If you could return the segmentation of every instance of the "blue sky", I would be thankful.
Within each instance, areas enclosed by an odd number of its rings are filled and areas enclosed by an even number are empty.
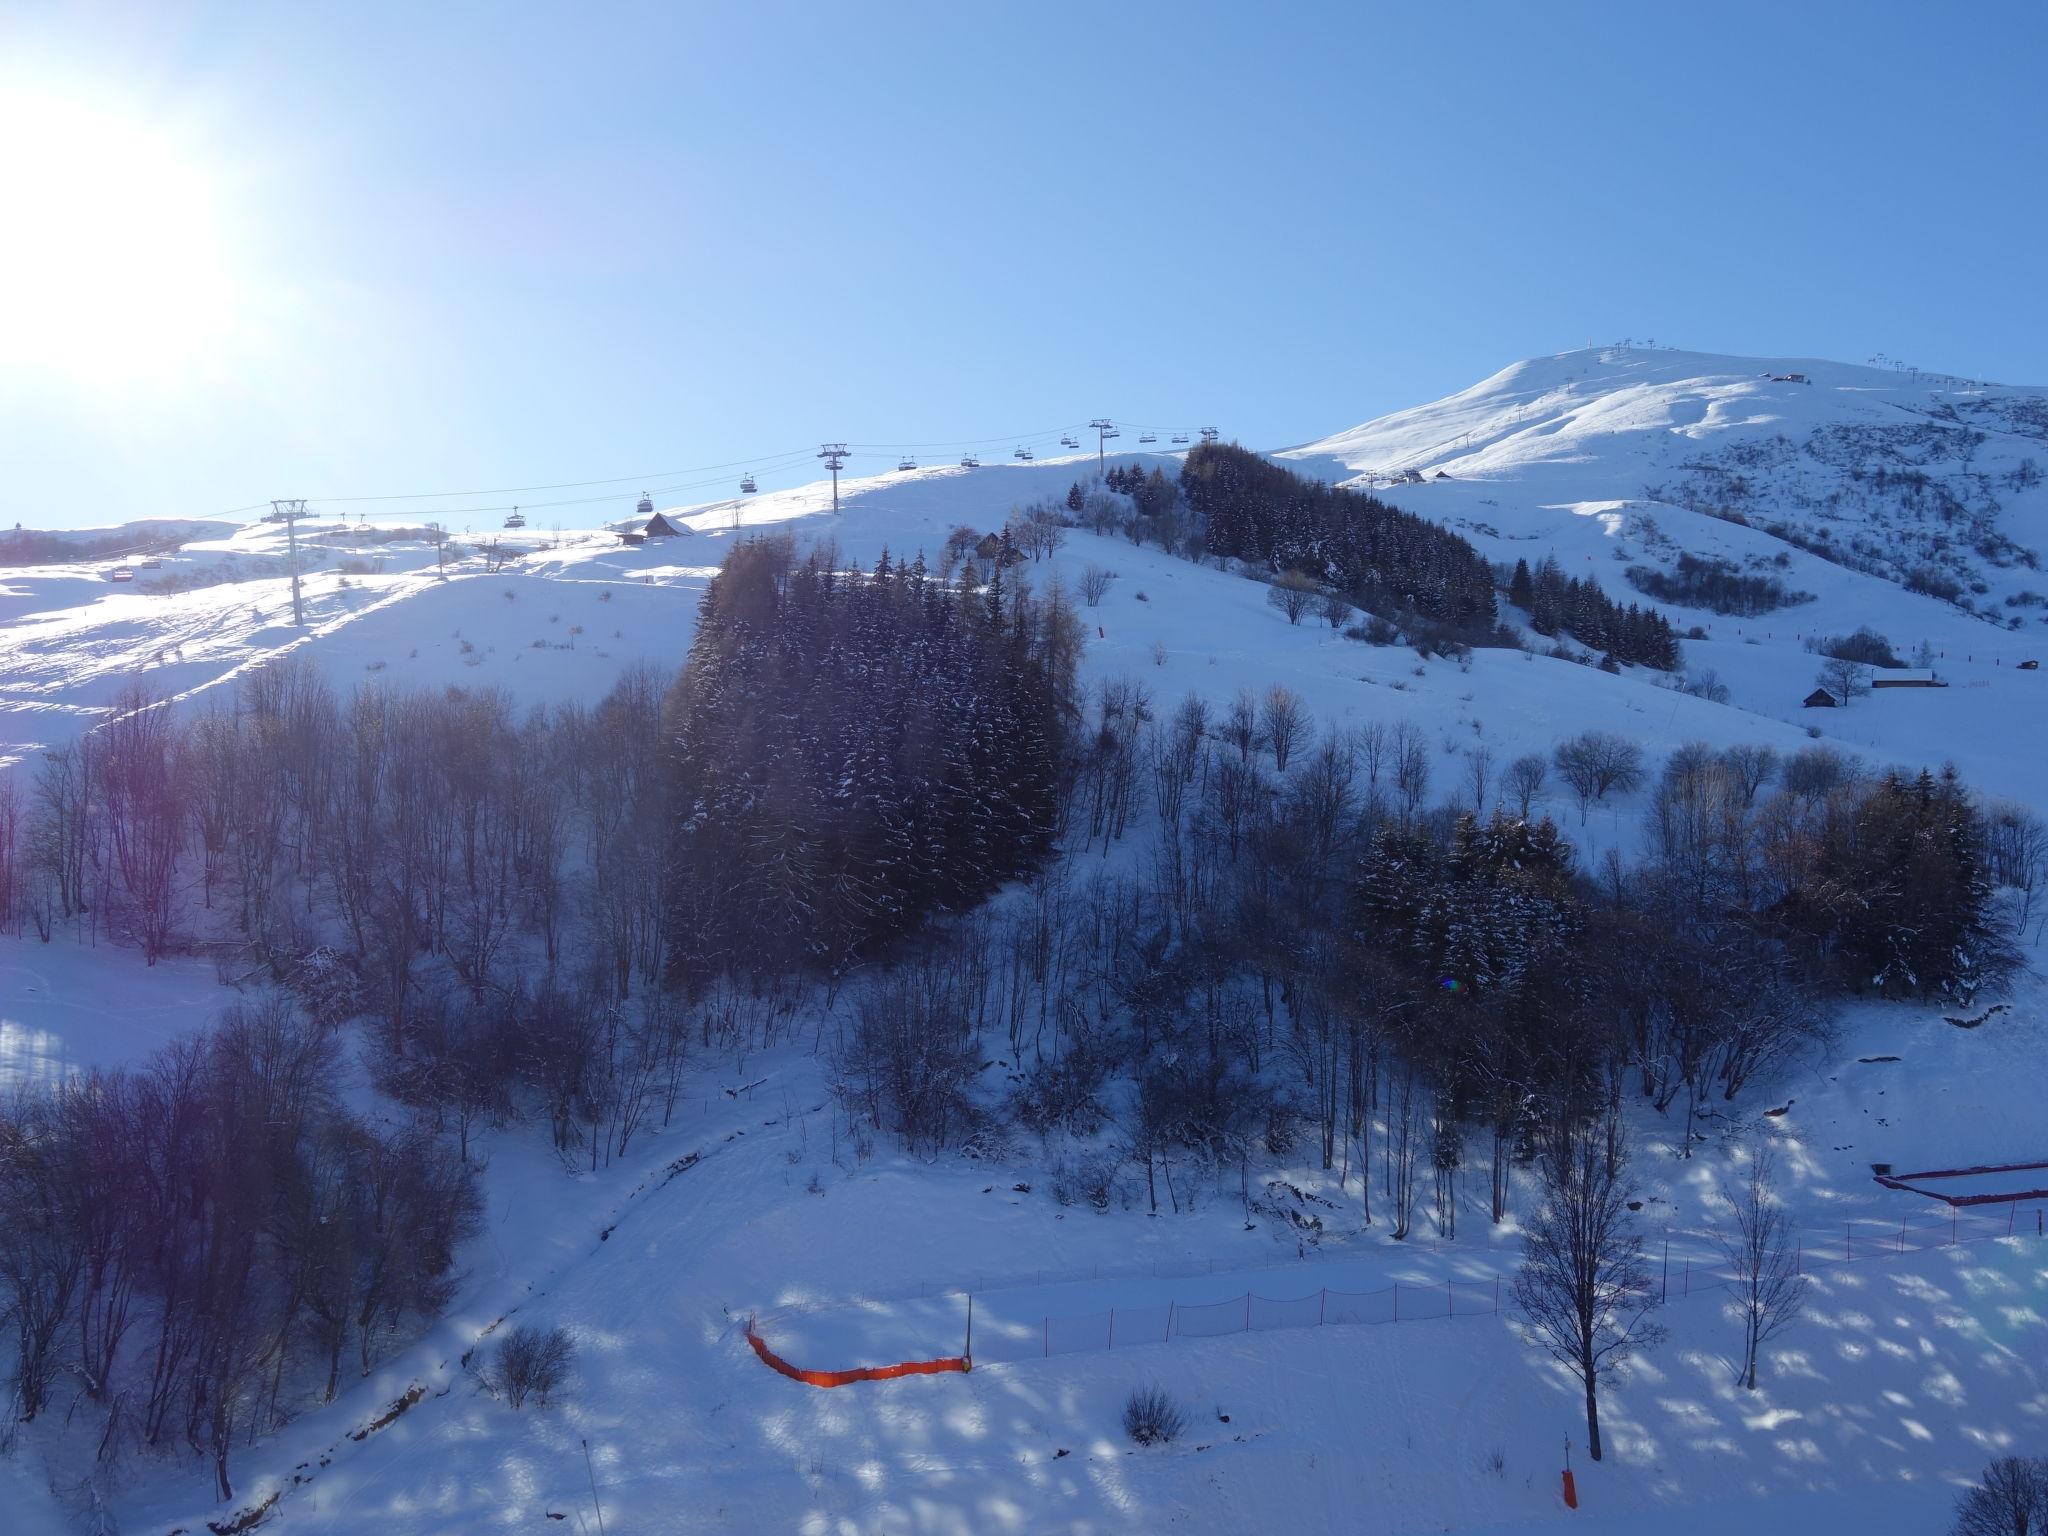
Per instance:
[[[0,295],[0,521],[55,525],[218,512],[278,495],[341,496],[621,479],[554,499],[705,482],[671,501],[723,495],[731,474],[678,472],[842,440],[879,445],[989,442],[1106,415],[1280,447],[1461,388],[1517,358],[1630,335],[1707,351],[1864,359],[1876,353],[1989,378],[2048,383],[2043,177],[2048,9],[2038,4],[1512,5],[190,5],[0,4],[0,192],[10,192]],[[807,456],[763,474],[763,487],[811,477]],[[547,513],[572,523],[622,507]]]

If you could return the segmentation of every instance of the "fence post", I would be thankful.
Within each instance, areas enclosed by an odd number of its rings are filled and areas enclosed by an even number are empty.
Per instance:
[[[1494,1288],[1494,1311],[1497,1316],[1500,1309],[1500,1276],[1496,1273]]]
[[[1397,1281],[1393,1288],[1394,1299],[1393,1304],[1393,1321],[1399,1322],[1399,1285]]]
[[[1453,1281],[1448,1278],[1446,1282],[1447,1304],[1447,1316],[1454,1316],[1454,1298]]]
[[[1107,1349],[1113,1350],[1114,1344],[1114,1308],[1112,1307],[1109,1314],[1108,1339]]]
[[[1166,1331],[1163,1341],[1170,1341],[1173,1331],[1176,1302],[1170,1299]]]
[[[1251,1295],[1248,1290],[1245,1296],[1245,1305],[1244,1326],[1242,1331],[1249,1331],[1249,1326]]]
[[[1322,1288],[1319,1292],[1319,1308],[1318,1327],[1323,1326],[1326,1314],[1327,1288]]]

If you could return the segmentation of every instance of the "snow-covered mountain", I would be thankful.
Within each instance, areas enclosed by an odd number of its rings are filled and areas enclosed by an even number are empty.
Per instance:
[[[1650,603],[1628,573],[1672,569],[1682,556],[1778,581],[1797,602],[1751,619],[1656,601],[1683,633],[1689,673],[1714,672],[1729,692],[1725,706],[1671,693],[1658,673],[1609,677],[1543,656],[1481,650],[1467,672],[1396,649],[1360,646],[1320,627],[1290,628],[1267,608],[1255,582],[1119,538],[1079,532],[1033,576],[1074,581],[1089,563],[1121,575],[1097,612],[1089,672],[1140,671],[1155,689],[1219,694],[1286,679],[1331,718],[1403,715],[1429,726],[1479,719],[1497,752],[1543,749],[1575,724],[1623,727],[1653,748],[1695,736],[1790,740],[1812,727],[1864,752],[1916,763],[1960,753],[1975,782],[1999,794],[2043,799],[2032,745],[1998,726],[2044,674],[2014,670],[2033,655],[2048,612],[2028,589],[2048,518],[2036,462],[2048,462],[2048,390],[1975,385],[1831,363],[1608,348],[1522,362],[1450,398],[1274,454],[1291,468],[1362,487],[1458,530],[1496,562],[1551,558],[1621,597]],[[70,737],[100,718],[129,682],[199,700],[257,661],[290,652],[324,660],[338,688],[369,678],[402,686],[497,685],[532,703],[590,697],[636,661],[675,667],[688,646],[696,597],[737,535],[773,529],[834,538],[848,559],[939,550],[956,526],[997,527],[1012,509],[1061,498],[1096,462],[1077,456],[842,478],[837,518],[825,483],[672,510],[696,535],[629,549],[606,530],[456,534],[466,553],[443,570],[425,541],[341,520],[303,525],[307,629],[291,626],[283,530],[257,523],[189,544],[127,585],[109,583],[110,561],[0,569],[0,764]],[[1815,671],[1805,640],[1869,625],[1907,656],[1924,651],[1959,686],[1911,698],[1881,697],[1821,719],[1799,707]],[[1985,585],[1949,598],[1904,585],[1916,565]],[[477,545],[494,535],[523,556],[497,571]],[[1114,463],[1175,470],[1176,454],[1126,454]]]
[[[2048,390],[1810,359],[1729,357],[1658,349],[1614,347],[1578,350],[1515,364],[1462,392],[1276,454],[1303,471],[1384,493],[1409,508],[1482,533],[1489,524],[1538,537],[1563,520],[1537,513],[1597,514],[1619,533],[1660,528],[1675,549],[1728,551],[1746,564],[1770,561],[1790,547],[1835,565],[1944,597],[2002,624],[2048,623],[2039,564],[2048,538]],[[1695,531],[1701,516],[1762,530],[1770,541],[1732,539]]]

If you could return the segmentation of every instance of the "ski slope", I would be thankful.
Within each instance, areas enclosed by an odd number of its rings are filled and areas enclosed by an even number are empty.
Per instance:
[[[821,1368],[957,1348],[958,1290],[988,1293],[988,1326],[1020,1339],[1033,1317],[1235,1295],[1505,1273],[1517,1238],[1468,1211],[1457,1242],[1394,1244],[1356,1221],[1358,1192],[1303,1164],[1268,1169],[1344,1213],[1320,1258],[1273,1220],[1246,1223],[1234,1190],[1205,1190],[1180,1218],[1058,1207],[1029,1144],[994,1162],[853,1158],[833,1128],[825,1070],[810,1041],[732,1071],[706,1063],[675,1126],[608,1172],[568,1176],[526,1130],[491,1136],[487,1224],[448,1317],[333,1404],[238,1456],[245,1495],[284,1491],[268,1529],[344,1536],[593,1527],[591,1477],[614,1532],[1604,1531],[1923,1532],[1940,1528],[1957,1483],[2003,1449],[2048,1451],[2048,1251],[2023,1241],[1929,1252],[1831,1274],[1754,1398],[1727,1385],[1728,1328],[1709,1303],[1672,1311],[1673,1338],[1603,1405],[1614,1451],[1598,1472],[1577,1464],[1585,1507],[1569,1516],[1557,1498],[1558,1455],[1578,1412],[1571,1389],[1494,1317],[1230,1337],[990,1363],[972,1373],[817,1392],[768,1373],[743,1342],[739,1320],[757,1311]],[[1287,622],[1247,576],[1077,530],[1023,578],[1073,587],[1091,563],[1117,577],[1086,619],[1085,679],[1136,678],[1158,706],[1285,683],[1324,726],[1411,721],[1430,743],[1433,800],[1459,796],[1478,750],[1500,768],[1588,726],[1628,735],[1655,761],[1682,743],[1838,744],[1874,762],[1958,767],[1984,793],[2048,807],[2043,710],[2039,608],[2004,605],[2038,575],[1967,549],[1997,623],[1900,584],[1928,529],[1896,507],[1826,497],[1840,470],[1799,446],[1903,422],[1929,477],[1988,476],[1998,508],[1971,513],[2024,551],[2046,543],[2040,487],[2005,484],[2042,448],[2026,389],[1982,388],[1839,365],[1603,348],[1520,364],[1464,393],[1278,454],[1301,471],[1361,486],[1459,530],[1493,560],[1553,558],[1629,598],[1624,569],[1693,553],[1772,573],[1815,600],[1748,622],[1658,603],[1682,627],[1688,671],[1718,674],[1726,704],[1520,650],[1477,650],[1466,666]],[[700,596],[734,538],[769,531],[834,542],[847,562],[937,553],[958,524],[983,530],[1093,474],[1094,456],[842,478],[836,516],[826,484],[672,510],[691,536],[629,549],[603,528],[501,536],[524,556],[505,571],[354,523],[304,523],[306,627],[292,624],[283,530],[262,524],[204,533],[129,587],[106,582],[106,561],[0,570],[0,761],[23,769],[96,724],[135,681],[192,709],[226,704],[247,669],[286,656],[317,664],[336,687],[500,688],[523,707],[592,701],[629,667],[681,665]],[[1870,1162],[1932,1167],[2048,1156],[2038,1091],[2042,990],[2029,980],[2006,1014],[1962,1031],[1928,1007],[1856,1007],[1840,1055],[1756,1088],[1742,1112],[1770,1105],[1798,1223],[1887,1225],[1926,1204],[1871,1182]],[[0,940],[0,1088],[140,1057],[232,999],[204,963]],[[522,1416],[477,1393],[458,1362],[485,1328],[510,1315],[572,1328],[580,1365],[556,1408]],[[1904,651],[1926,642],[1950,688],[1877,692],[1842,710],[1802,710],[1816,667],[1803,639],[1870,624]],[[1713,1147],[1685,1162],[1650,1118],[1641,1160],[1648,1229],[1705,1226],[1726,1170]],[[222,1514],[200,1469],[175,1462],[136,1468],[118,1506],[123,1530],[198,1530]],[[0,1495],[23,1530],[66,1529],[45,1490],[78,1448],[38,1436],[0,1466]],[[1134,1453],[1115,1422],[1127,1390],[1160,1381],[1193,1411],[1186,1441]],[[1555,793],[1542,802],[1587,860],[1642,839],[1639,795],[1579,811]],[[1699,465],[1755,459],[1746,524],[1698,510]],[[1894,551],[1890,567],[1859,570],[1768,531],[1768,516]],[[415,1383],[428,1395],[387,1429],[351,1440]],[[1124,454],[1114,463],[1173,469],[1173,455]]]

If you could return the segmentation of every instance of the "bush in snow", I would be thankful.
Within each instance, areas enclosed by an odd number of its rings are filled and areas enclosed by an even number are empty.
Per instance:
[[[1897,655],[1888,639],[1865,625],[1849,635],[1810,639],[1805,644],[1810,653],[1875,667],[1896,668],[1905,667],[1905,661]]]
[[[1159,1386],[1134,1389],[1127,1399],[1123,1412],[1123,1426],[1128,1436],[1140,1446],[1168,1443],[1177,1438],[1185,1428],[1185,1414],[1178,1404]]]
[[[545,1329],[532,1325],[519,1325],[511,1330],[497,1348],[491,1362],[481,1376],[491,1392],[505,1396],[514,1410],[522,1408],[529,1396],[544,1407],[550,1394],[566,1377],[574,1356],[574,1347],[566,1329],[560,1326]]]
[[[1290,624],[1297,624],[1316,602],[1320,594],[1312,579],[1298,571],[1287,571],[1268,589],[1267,598],[1269,604],[1284,614]]]

